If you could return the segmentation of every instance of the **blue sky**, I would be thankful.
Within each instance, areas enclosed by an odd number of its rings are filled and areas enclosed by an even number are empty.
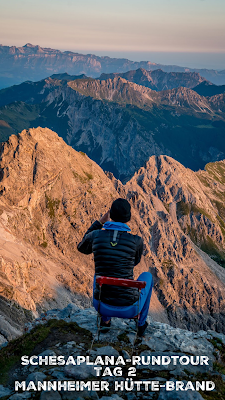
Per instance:
[[[218,65],[225,63],[225,0],[89,0],[37,0],[0,0],[0,42],[4,45],[11,45],[22,46],[28,42],[42,46],[87,53],[102,55],[107,54],[126,58],[130,53],[132,59],[145,59],[150,56],[159,57],[167,54],[168,59],[173,55],[171,61],[175,58],[182,60],[182,54],[188,52],[191,56],[191,63],[193,56],[205,63],[210,63],[210,57],[206,54],[214,52],[214,62],[218,57]]]

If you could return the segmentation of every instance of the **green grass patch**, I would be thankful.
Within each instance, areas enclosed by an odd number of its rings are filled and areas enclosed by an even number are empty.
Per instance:
[[[219,349],[220,355],[220,362],[222,362],[223,366],[224,369],[225,367],[225,346],[220,338],[218,338],[214,337],[214,338],[209,340],[218,351]]]
[[[58,209],[60,204],[60,200],[58,199],[52,199],[46,194],[45,193],[46,201],[46,206],[48,210],[48,214],[51,219],[55,218],[56,209],[57,211]]]
[[[225,268],[225,253],[219,249],[212,239],[208,236],[205,238],[203,238],[203,239],[200,246],[201,250],[202,250],[206,253],[216,262],[220,265]]]
[[[219,216],[225,221],[225,210],[224,203],[223,203],[219,201],[214,201],[214,203],[218,211]]]
[[[225,184],[225,164],[222,162],[215,162],[213,163],[208,163],[205,167],[206,170],[213,179],[221,183]]]
[[[162,265],[165,269],[169,270],[173,270],[175,266],[174,262],[173,261],[168,259],[168,261],[166,258],[164,261],[163,259]]]
[[[30,332],[8,343],[6,347],[0,350],[0,384],[6,384],[11,374],[10,373],[11,369],[18,365],[22,355],[26,355],[30,356],[33,354],[38,354],[43,351],[58,343],[58,342],[65,343],[68,341],[75,339],[77,343],[82,342],[86,344],[87,348],[90,346],[90,342],[92,338],[92,334],[88,331],[80,327],[74,322],[68,323],[62,320],[53,320],[48,321],[46,324],[37,326]]]
[[[44,248],[47,248],[48,242],[47,241],[43,241],[40,245]]]
[[[222,232],[224,238],[225,240],[225,223],[222,218],[218,215],[216,216],[218,217],[216,217],[220,225],[220,228]]]
[[[43,241],[40,245],[44,248],[46,248],[48,244],[48,242],[47,242],[44,230],[42,232],[43,237]]]
[[[87,177],[88,181],[89,180],[93,179],[93,175],[91,173],[85,172],[84,172]]]
[[[190,211],[190,204],[186,203],[182,201],[181,201],[179,202],[178,202],[176,206],[177,206],[177,216],[180,216],[189,215]]]
[[[191,213],[196,214],[194,215],[201,214],[208,218],[208,219],[212,218],[210,216],[204,209],[200,208],[194,204],[190,203],[187,203],[183,201],[179,201],[181,202],[177,202],[177,216],[180,217],[185,215],[189,215]]]
[[[77,180],[78,179],[82,184],[86,183],[92,179],[93,179],[93,175],[90,173],[83,171],[85,175],[86,176],[83,176],[74,171],[72,171],[75,179]]]
[[[164,206],[168,213],[169,213],[169,204],[165,203],[163,203]]]
[[[130,343],[130,341],[128,337],[126,332],[121,333],[123,334],[118,335],[118,340],[121,341],[125,342],[126,343]]]
[[[0,384],[4,384],[7,382],[8,374],[9,370],[19,361],[22,355],[31,355],[32,351],[36,345],[44,340],[48,335],[50,331],[50,326],[39,326],[33,331],[30,334],[26,334],[19,338],[10,342],[7,346],[0,351]]]
[[[211,125],[197,125],[196,128],[205,129],[213,129],[215,128]]]
[[[1,296],[2,296],[10,300],[13,300],[14,294],[14,290],[12,286],[8,285],[3,282],[1,282]]]
[[[0,123],[0,141],[4,141],[8,140],[9,136],[12,134],[16,134],[20,132],[24,129],[29,129],[27,128],[33,127],[33,122],[38,118],[39,112],[39,105],[29,105],[19,101],[0,108],[0,119],[3,123]]]
[[[194,204],[191,204],[191,212],[193,212],[195,214],[201,214],[205,216],[209,219],[211,218],[209,214],[203,209],[198,207]]]
[[[206,177],[202,176],[203,175],[198,175],[199,180],[200,180],[205,187],[210,187],[210,185]]]
[[[202,375],[198,377],[199,382],[200,381],[204,380],[213,381],[215,384],[215,390],[207,392],[208,391],[199,391],[199,392],[203,398],[203,399],[208,400],[224,400],[225,398],[225,383],[222,378],[223,377],[219,376],[207,374],[208,375]]]
[[[157,283],[158,288],[162,289],[163,288],[165,283],[164,284],[164,279],[162,278],[161,277]]]
[[[213,366],[214,371],[219,372],[221,374],[225,374],[225,367],[222,363],[216,362],[215,363],[214,361]]]

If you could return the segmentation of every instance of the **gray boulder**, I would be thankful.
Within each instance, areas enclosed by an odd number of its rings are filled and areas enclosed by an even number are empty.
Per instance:
[[[40,400],[61,400],[61,394],[60,396],[59,392],[51,391],[47,392],[49,391],[44,391],[41,393]]]
[[[80,379],[82,380],[87,378],[91,376],[96,376],[95,371],[92,365],[80,364],[82,365],[71,365],[65,366],[64,371],[64,373],[67,377],[71,377],[78,380]]]
[[[4,397],[11,394],[13,392],[8,388],[7,388],[2,385],[0,385],[0,398]]]
[[[40,372],[35,372],[30,374],[29,374],[26,380],[26,385],[30,384],[28,383],[32,381],[33,381],[36,386],[38,381],[44,382],[43,381],[45,380],[46,376],[44,373]]]

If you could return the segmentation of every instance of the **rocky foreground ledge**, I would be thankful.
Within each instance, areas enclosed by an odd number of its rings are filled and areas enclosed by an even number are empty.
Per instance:
[[[134,330],[135,326],[134,321],[113,318],[110,331],[105,334],[100,334],[99,342],[96,337],[91,351],[91,344],[96,332],[96,312],[93,308],[81,309],[71,304],[62,310],[50,310],[25,327],[25,334],[14,341],[4,344],[0,351],[0,399],[5,400],[33,399],[50,400],[89,399],[116,400],[123,399],[127,400],[142,399],[174,400],[179,399],[191,400],[210,399],[225,399],[225,335],[211,331],[200,331],[196,333],[174,327],[148,319],[149,324],[144,338],[137,340],[132,351],[135,334]],[[65,390],[49,390],[49,382],[55,385],[66,383]],[[165,390],[177,382],[182,382],[184,390]],[[207,391],[202,389],[203,382],[209,382],[209,388],[214,383],[216,389]],[[23,387],[15,392],[15,380]],[[44,390],[36,390],[40,384],[45,385]],[[23,359],[23,366],[21,357],[26,355]],[[108,390],[103,389],[108,385]]]

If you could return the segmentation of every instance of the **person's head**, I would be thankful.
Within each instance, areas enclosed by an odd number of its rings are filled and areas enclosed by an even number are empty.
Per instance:
[[[113,221],[118,222],[126,223],[127,222],[131,219],[131,207],[129,203],[126,199],[118,198],[112,204],[110,211],[110,217]]]

